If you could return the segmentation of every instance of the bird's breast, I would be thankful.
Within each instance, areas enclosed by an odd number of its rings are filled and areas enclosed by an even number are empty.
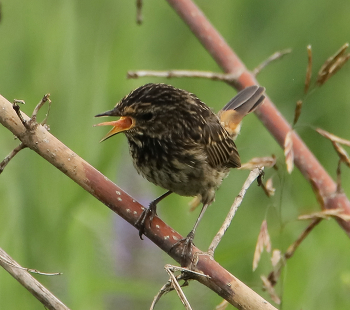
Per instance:
[[[228,175],[228,168],[213,168],[208,164],[207,155],[202,147],[198,144],[192,144],[183,140],[179,141],[155,139],[148,138],[144,136],[140,136],[137,140],[133,139],[129,139],[130,153],[133,159],[133,163],[138,173],[144,177],[149,181],[159,186],[183,196],[192,196],[201,195],[203,201],[212,202],[214,199],[215,191],[220,185],[223,179]]]

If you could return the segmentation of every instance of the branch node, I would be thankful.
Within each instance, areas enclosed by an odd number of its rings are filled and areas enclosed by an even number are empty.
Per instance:
[[[186,297],[181,288],[188,285],[188,281],[195,278],[199,276],[208,278],[209,276],[203,274],[198,272],[193,271],[189,269],[168,264],[164,266],[164,267],[170,278],[167,282],[160,290],[154,298],[150,308],[150,310],[153,310],[156,304],[162,296],[171,291],[174,290],[176,291],[181,301],[187,310],[191,310],[192,309]],[[176,277],[173,273],[180,270],[181,274]],[[184,282],[181,286],[179,283],[182,279]]]
[[[30,127],[27,121],[25,120],[24,119],[20,111],[20,105],[19,107],[18,103],[25,104],[25,101],[23,100],[14,99],[13,102],[13,108],[15,111],[17,115],[26,129],[29,129]]]

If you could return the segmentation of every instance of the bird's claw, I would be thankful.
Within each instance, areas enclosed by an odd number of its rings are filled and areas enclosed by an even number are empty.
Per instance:
[[[144,208],[143,212],[142,213],[136,222],[135,225],[139,230],[139,236],[141,240],[143,240],[142,235],[144,235],[145,230],[146,220],[148,217],[149,221],[149,227],[151,227],[154,216],[157,215],[154,209],[150,207],[148,208]]]
[[[188,269],[191,265],[192,257],[192,251],[194,235],[193,231],[191,231],[186,237],[178,241],[170,248],[169,252],[171,252],[179,248],[180,254],[180,263],[182,267],[187,267]]]

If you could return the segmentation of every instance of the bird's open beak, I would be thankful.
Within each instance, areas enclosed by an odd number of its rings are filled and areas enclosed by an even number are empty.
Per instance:
[[[100,123],[93,126],[101,126],[110,125],[114,127],[108,132],[106,136],[102,138],[101,142],[120,132],[128,130],[134,127],[135,122],[133,118],[126,116],[122,116],[119,120],[107,122]],[[100,116],[107,116],[109,115],[104,113],[102,114],[96,115],[97,117]]]

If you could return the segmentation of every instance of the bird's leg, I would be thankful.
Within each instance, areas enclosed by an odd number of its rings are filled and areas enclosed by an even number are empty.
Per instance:
[[[142,235],[144,234],[146,218],[147,219],[148,217],[150,228],[155,215],[157,215],[156,208],[158,203],[163,199],[172,193],[172,191],[168,191],[150,203],[149,208],[145,208],[135,224],[135,226],[139,228],[139,235],[141,239],[142,240],[143,240]]]
[[[180,240],[176,243],[174,244],[170,250],[171,251],[172,251],[174,247],[182,246],[181,253],[181,266],[183,267],[187,267],[191,265],[190,259],[192,252],[193,241],[197,227],[205,212],[209,204],[205,203],[207,204],[203,204],[203,206],[199,215],[192,229],[186,237],[186,238]]]

